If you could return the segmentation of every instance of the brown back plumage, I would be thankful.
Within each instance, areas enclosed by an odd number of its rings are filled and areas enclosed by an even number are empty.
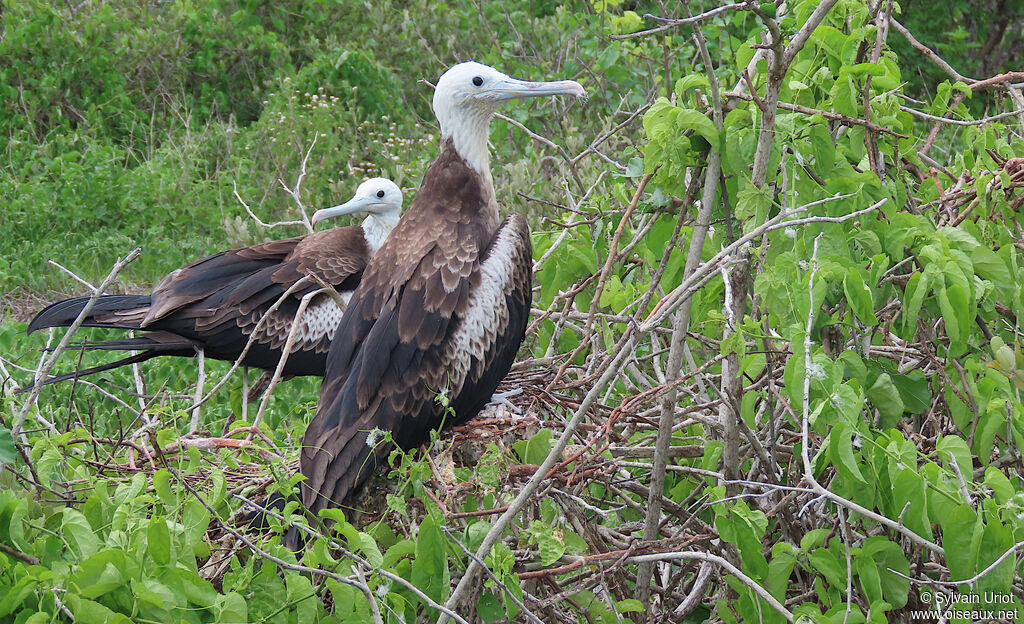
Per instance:
[[[425,174],[417,196],[383,246],[368,265],[332,343],[317,413],[304,435],[299,467],[307,478],[303,485],[303,502],[313,511],[339,503],[371,473],[377,461],[388,449],[368,447],[368,434],[375,429],[390,431],[399,445],[411,449],[428,439],[429,431],[441,425],[445,416],[434,396],[446,390],[456,410],[455,421],[469,420],[483,406],[510,366],[524,333],[530,301],[531,252],[525,219],[512,214],[499,229],[497,207],[490,182],[469,166],[447,141]],[[486,261],[501,269],[495,282],[481,285]],[[492,326],[478,331],[479,320],[489,318]]]
[[[346,296],[357,286],[371,254],[360,225],[327,230],[219,253],[190,263],[165,276],[149,296],[103,296],[85,326],[144,330],[149,333],[132,339],[86,342],[88,349],[130,349],[151,351],[148,357],[163,355],[191,356],[200,346],[210,358],[234,361],[240,356],[253,331],[257,336],[243,364],[272,371],[276,367],[302,297],[321,287],[315,282],[300,287],[255,330],[267,310],[296,282],[311,272]],[[343,310],[325,294],[313,299],[301,320],[296,343],[283,372],[287,375],[323,375],[328,349]],[[89,298],[85,297],[58,302],[40,312],[30,325],[30,330],[70,324]],[[85,374],[118,366],[117,362],[81,372]]]

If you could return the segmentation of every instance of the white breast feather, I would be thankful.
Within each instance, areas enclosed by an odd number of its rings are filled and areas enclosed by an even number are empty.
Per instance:
[[[439,387],[451,386],[452,396],[457,395],[470,372],[481,373],[487,351],[495,341],[498,333],[508,322],[508,306],[505,298],[515,271],[515,260],[519,253],[516,247],[517,235],[513,227],[504,227],[498,232],[489,256],[480,266],[480,285],[471,292],[466,312],[459,326],[449,339],[443,357],[446,378],[437,380]]]
[[[371,254],[375,254],[379,249],[396,224],[390,223],[385,219],[371,214],[361,223],[365,238]]]
[[[330,297],[321,294],[309,304],[303,314],[298,326],[291,353],[312,349],[318,352],[326,352],[341,320],[344,310]],[[275,349],[283,348],[294,321],[294,317],[280,312],[276,312],[265,320],[258,333],[257,339]],[[346,305],[351,297],[351,292],[339,293]],[[252,320],[253,326],[260,319],[256,318]]]

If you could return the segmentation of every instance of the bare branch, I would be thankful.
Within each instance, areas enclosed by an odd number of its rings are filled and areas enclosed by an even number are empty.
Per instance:
[[[659,17],[652,14],[645,14],[644,19],[660,22],[662,25],[655,28],[637,32],[610,36],[612,40],[619,40],[649,36],[663,32],[679,26],[695,24],[720,14],[733,10],[748,8],[751,2],[741,2],[732,4],[720,6],[697,15],[680,19]]]
[[[41,389],[50,371],[61,354],[65,349],[77,330],[92,310],[95,304],[103,293],[114,281],[122,269],[141,255],[141,248],[135,248],[123,258],[116,261],[111,270],[99,287],[95,289],[87,302],[78,315],[69,327],[62,339],[38,372],[30,395],[23,406],[12,428],[12,436],[17,437],[21,431],[27,414],[38,398]]]

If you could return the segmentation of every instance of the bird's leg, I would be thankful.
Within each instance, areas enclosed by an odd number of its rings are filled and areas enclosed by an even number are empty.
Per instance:
[[[508,399],[512,397],[517,396],[523,392],[522,387],[504,392],[499,392],[493,393],[490,399],[490,402],[495,403],[499,403],[504,405],[514,412],[520,413],[522,411],[510,401]]]
[[[265,371],[248,391],[246,401],[254,403],[258,401],[261,394],[268,388],[273,375],[270,371]]]
[[[241,417],[243,421],[248,422],[247,416],[247,412],[249,385],[249,372],[248,367],[243,367],[242,372],[242,389],[241,393],[242,397],[241,406]]]
[[[200,413],[200,406],[203,396],[203,391],[205,384],[205,353],[202,347],[196,347],[198,372],[194,403],[195,407],[192,411],[189,435],[192,435],[198,432]]]

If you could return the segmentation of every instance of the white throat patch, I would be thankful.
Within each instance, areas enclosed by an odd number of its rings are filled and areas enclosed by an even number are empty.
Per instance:
[[[393,228],[397,225],[398,219],[397,215],[392,218],[388,218],[392,215],[369,214],[363,221],[361,225],[367,245],[372,255],[376,253],[380,248]]]

